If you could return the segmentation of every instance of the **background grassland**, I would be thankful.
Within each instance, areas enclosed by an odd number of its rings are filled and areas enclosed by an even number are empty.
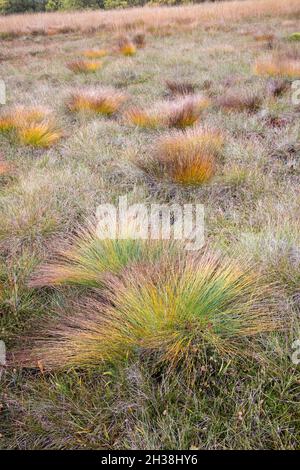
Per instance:
[[[21,343],[23,335],[57,308],[63,308],[68,296],[74,298],[74,289],[64,295],[58,290],[36,290],[28,288],[28,280],[38,264],[48,258],[58,244],[94,213],[101,202],[117,202],[119,195],[127,194],[130,202],[192,202],[204,204],[206,213],[206,238],[225,252],[240,250],[247,259],[257,261],[270,280],[279,282],[282,292],[281,305],[282,315],[292,319],[292,327],[284,333],[270,335],[262,344],[266,360],[262,363],[245,364],[242,360],[223,361],[211,350],[201,362],[195,384],[188,384],[183,369],[172,377],[152,371],[146,359],[142,357],[122,370],[107,367],[94,372],[43,373],[35,371],[9,369],[2,371],[0,389],[0,447],[27,449],[80,448],[187,449],[192,448],[299,449],[300,428],[299,423],[300,372],[291,360],[292,342],[299,338],[300,288],[299,190],[300,176],[300,134],[299,107],[292,104],[290,88],[276,99],[268,94],[268,78],[254,76],[252,69],[256,59],[273,50],[290,51],[292,46],[285,37],[300,29],[299,2],[233,2],[237,7],[229,16],[229,6],[223,7],[225,22],[220,17],[220,5],[186,7],[187,19],[199,12],[199,20],[178,21],[179,9],[151,11],[142,24],[139,20],[144,10],[100,14],[113,23],[120,17],[131,35],[132,21],[138,29],[146,30],[146,47],[132,57],[116,55],[104,58],[104,68],[91,75],[77,75],[68,70],[66,63],[79,57],[82,51],[95,48],[110,48],[118,32],[93,31],[86,15],[81,30],[64,34],[9,37],[1,42],[0,75],[7,84],[8,104],[41,105],[53,108],[66,135],[57,145],[47,150],[27,147],[0,133],[0,150],[12,167],[11,175],[0,180],[0,333],[9,348]],[[209,184],[197,188],[189,188],[151,181],[130,162],[135,155],[147,155],[149,147],[162,131],[135,128],[125,123],[121,115],[112,118],[69,115],[64,105],[66,94],[76,86],[87,85],[113,86],[131,95],[131,103],[149,107],[166,96],[165,81],[169,80],[187,80],[214,99],[232,90],[259,94],[263,100],[257,112],[228,112],[215,105],[204,112],[202,122],[222,130],[226,139],[222,173]],[[9,18],[0,20],[0,31],[8,34],[26,27],[35,28],[41,19],[31,15],[23,19]],[[52,21],[69,24],[71,16],[45,15],[43,20],[50,29]],[[250,11],[256,12],[259,4],[274,5],[272,14],[260,17]],[[256,41],[253,36],[259,32],[274,33],[275,41]],[[206,16],[205,25],[201,23],[201,10]]]

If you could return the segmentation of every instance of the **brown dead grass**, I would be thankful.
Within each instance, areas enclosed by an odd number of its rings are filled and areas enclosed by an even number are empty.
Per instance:
[[[122,10],[106,11],[94,11],[63,13],[42,13],[18,15],[13,15],[6,17],[0,17],[0,33],[3,37],[8,36],[28,34],[54,34],[74,32],[85,33],[107,30],[124,31],[131,29],[141,30],[142,27],[151,32],[163,32],[164,28],[173,25],[190,30],[198,25],[214,25],[226,21],[232,22],[250,18],[262,18],[269,15],[294,15],[300,13],[300,4],[298,0],[253,0],[237,1],[225,1],[217,4],[213,2],[208,4],[181,6],[171,8],[165,7],[147,7]]]

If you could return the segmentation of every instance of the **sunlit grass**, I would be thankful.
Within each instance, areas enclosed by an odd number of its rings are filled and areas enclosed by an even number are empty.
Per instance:
[[[111,115],[119,111],[121,106],[128,98],[126,94],[112,88],[100,88],[80,89],[71,93],[67,101],[67,105],[70,111],[75,112],[84,112],[107,115]]]

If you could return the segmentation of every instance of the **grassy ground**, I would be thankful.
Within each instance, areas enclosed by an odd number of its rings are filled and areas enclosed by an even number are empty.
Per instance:
[[[300,175],[300,138],[299,109],[292,101],[290,88],[275,98],[268,94],[269,79],[253,75],[253,65],[256,59],[274,50],[299,52],[299,45],[287,42],[287,35],[300,30],[300,18],[299,13],[229,22],[209,27],[175,28],[146,34],[146,47],[130,58],[117,54],[104,58],[104,68],[91,75],[74,74],[65,65],[87,49],[111,47],[115,37],[108,33],[39,35],[7,39],[1,43],[0,74],[7,84],[8,104],[41,105],[54,109],[65,135],[57,145],[45,150],[20,145],[16,139],[0,133],[1,153],[11,165],[11,174],[0,179],[0,279],[2,287],[0,302],[0,332],[9,350],[21,344],[24,336],[52,312],[65,305],[66,298],[78,295],[74,290],[33,289],[28,287],[28,280],[37,266],[53,252],[57,244],[95,212],[101,202],[116,202],[119,195],[127,194],[130,202],[192,202],[204,204],[206,213],[206,241],[217,245],[225,254],[241,250],[245,259],[257,261],[271,281],[276,280],[280,294],[279,310],[289,327],[282,333],[274,333],[262,339],[263,361],[227,360],[210,350],[201,358],[193,384],[189,383],[183,368],[171,375],[154,372],[147,358],[141,357],[127,363],[122,369],[107,366],[87,372],[75,370],[48,373],[10,367],[2,371],[0,406],[0,448],[37,449],[75,449],[79,448],[110,449],[262,449],[297,449],[300,441],[300,370],[291,360],[293,341],[299,338],[300,289],[299,189]],[[125,122],[121,115],[112,118],[75,116],[67,112],[64,105],[66,94],[76,86],[97,85],[112,86],[129,94],[132,102],[151,109],[154,102],[167,97],[165,83],[169,79],[190,81],[215,102],[228,91],[256,93],[262,100],[256,112],[228,112],[216,104],[204,112],[201,122],[222,130],[226,142],[221,173],[208,184],[193,189],[162,182],[154,184],[130,162],[133,155],[146,155],[149,147],[162,131],[136,128]],[[276,35],[272,42],[255,40],[254,35],[265,32]]]

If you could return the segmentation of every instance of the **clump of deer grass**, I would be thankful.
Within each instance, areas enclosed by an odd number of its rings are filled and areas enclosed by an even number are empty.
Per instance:
[[[72,72],[77,73],[94,73],[98,71],[102,66],[103,65],[101,61],[83,60],[78,60],[67,63],[67,66]]]
[[[254,65],[253,69],[255,74],[261,76],[283,77],[292,78],[296,78],[300,77],[300,62],[299,58],[293,57],[289,57],[289,53],[285,58],[283,55],[277,54],[279,55],[272,55],[264,57],[259,58]]]
[[[166,101],[155,104],[152,109],[145,109],[134,107],[128,110],[125,115],[125,119],[129,122],[139,127],[150,128],[160,127],[177,128],[183,128],[194,125],[199,119],[203,110],[207,108],[210,104],[210,100],[202,95],[188,95],[172,101]]]
[[[85,50],[83,53],[84,56],[89,59],[95,59],[104,57],[108,55],[108,50],[106,49],[88,49],[90,50]]]
[[[216,104],[220,107],[226,111],[241,112],[246,111],[250,112],[254,112],[258,110],[262,103],[262,96],[255,92],[236,90],[227,91],[223,96],[221,96],[216,99]]]
[[[266,283],[262,275],[256,267],[241,261],[229,260],[207,250],[196,256],[183,256],[178,259],[170,257],[160,262],[132,266],[118,276],[110,276],[101,297],[89,296],[76,307],[72,306],[72,314],[62,313],[55,322],[50,323],[41,331],[31,351],[22,352],[17,355],[18,361],[35,366],[39,364],[46,368],[89,368],[97,366],[104,362],[115,363],[132,357],[136,354],[150,356],[155,363],[166,363],[171,368],[183,362],[187,368],[208,348],[225,357],[251,355],[255,337],[282,327],[282,322],[274,312],[274,298],[272,301],[272,287]]]
[[[68,244],[64,243],[58,248],[53,260],[39,268],[32,278],[30,284],[32,287],[52,286],[75,285],[92,288],[102,286],[108,272],[117,273],[130,263],[135,263],[139,261],[152,260],[160,256],[162,249],[161,244],[145,240],[136,240],[130,236],[134,229],[134,220],[133,219],[128,226],[127,238],[123,233],[123,238],[111,238],[105,231],[109,228],[102,227],[103,231],[99,232],[95,223],[91,223],[85,228],[80,229],[77,234],[70,239]],[[112,219],[108,221],[109,226],[114,223]]]
[[[70,94],[67,103],[69,110],[73,112],[79,112],[100,114],[107,115],[112,115],[118,111],[123,103],[128,99],[127,95],[112,88],[103,88],[99,87],[94,89],[82,89],[76,90]]]
[[[217,131],[206,129],[195,129],[187,131],[179,131],[160,137],[147,157],[142,156],[136,160],[138,166],[153,177],[179,184],[188,185],[200,185],[207,182],[214,176],[217,164],[216,159],[221,153],[224,143],[224,139],[221,133]]]

